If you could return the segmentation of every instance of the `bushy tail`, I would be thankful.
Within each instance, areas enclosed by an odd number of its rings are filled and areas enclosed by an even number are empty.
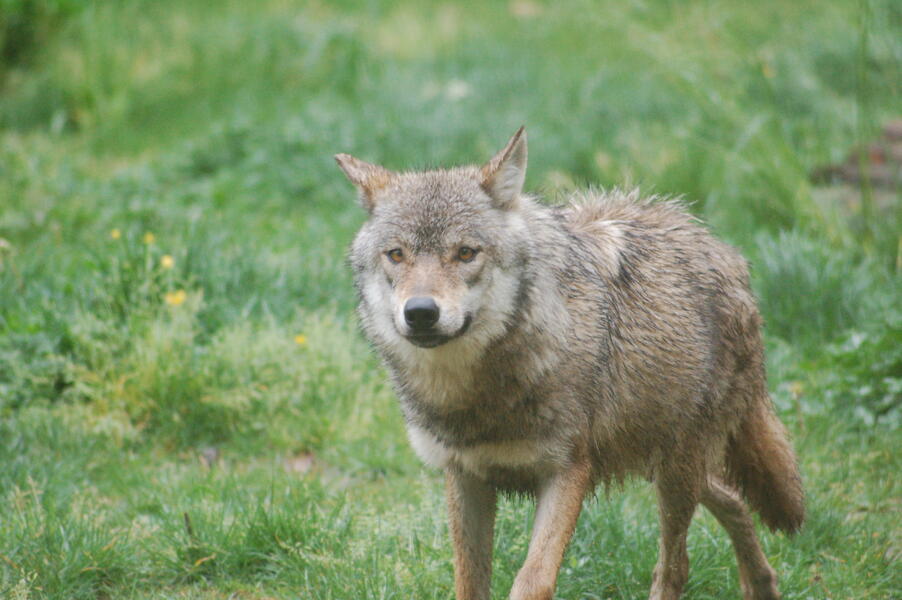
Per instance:
[[[794,533],[800,528],[805,518],[804,495],[795,455],[784,427],[774,413],[769,398],[765,397],[755,405],[729,441],[726,456],[727,477],[730,483],[741,491],[746,499],[770,529]]]

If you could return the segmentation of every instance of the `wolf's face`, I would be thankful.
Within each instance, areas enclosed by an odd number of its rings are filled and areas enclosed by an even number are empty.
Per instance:
[[[380,345],[411,349],[464,345],[474,351],[504,332],[517,304],[523,264],[522,222],[516,207],[525,166],[525,138],[518,133],[501,154],[483,168],[471,167],[415,173],[395,174],[345,155],[337,157],[341,166],[360,190],[361,199],[371,216],[354,240],[350,256],[360,297],[360,312],[367,334]]]
[[[509,211],[497,208],[475,178],[476,170],[460,170],[455,172],[434,172],[402,175],[382,190],[370,220],[361,231],[352,247],[352,260],[367,318],[375,322],[379,336],[387,338],[399,336],[411,344],[423,348],[436,347],[467,334],[471,327],[483,318],[487,302],[510,301],[506,274],[511,270],[514,249],[503,241],[514,217]]]

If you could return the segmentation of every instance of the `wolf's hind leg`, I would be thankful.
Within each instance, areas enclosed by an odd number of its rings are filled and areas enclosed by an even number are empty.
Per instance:
[[[492,549],[496,503],[496,491],[482,481],[453,467],[446,470],[446,490],[449,524],[454,550],[454,567],[456,600],[490,600],[490,591]]]
[[[728,533],[733,543],[737,559],[743,596],[744,600],[776,600],[781,597],[777,589],[775,572],[769,564],[760,546],[749,511],[737,493],[717,480],[709,478],[700,500],[712,513]]]
[[[681,472],[677,469],[662,469],[662,473],[656,478],[661,535],[658,561],[654,570],[652,587],[649,600],[677,600],[688,578],[689,562],[686,542],[687,532],[697,505],[700,491],[699,479],[694,472]]]

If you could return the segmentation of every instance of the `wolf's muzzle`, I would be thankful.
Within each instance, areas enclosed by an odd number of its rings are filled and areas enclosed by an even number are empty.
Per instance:
[[[432,297],[412,297],[406,303],[404,309],[404,317],[407,324],[413,332],[423,332],[429,330],[438,322],[440,314],[440,309]]]
[[[413,344],[422,348],[434,348],[444,344],[451,340],[461,336],[467,331],[472,321],[472,317],[467,315],[462,326],[454,333],[450,335],[438,333],[431,328],[422,331],[412,330],[410,334],[404,337]]]

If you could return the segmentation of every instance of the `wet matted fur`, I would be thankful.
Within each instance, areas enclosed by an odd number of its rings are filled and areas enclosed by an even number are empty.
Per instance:
[[[750,288],[746,262],[733,248],[717,240],[676,202],[641,198],[637,193],[589,191],[575,194],[566,205],[547,208],[522,193],[527,157],[526,133],[522,128],[485,166],[396,173],[347,155],[335,156],[370,215],[354,240],[350,253],[363,329],[388,366],[400,400],[412,446],[426,463],[445,470],[457,600],[489,599],[495,502],[498,492],[523,492],[536,496],[537,510],[528,555],[509,595],[515,600],[552,598],[560,562],[584,500],[598,484],[637,474],[655,483],[659,504],[661,540],[650,599],[677,599],[688,577],[686,533],[697,504],[706,505],[728,532],[736,550],[744,599],[779,598],[775,576],[762,551],[743,497],[771,528],[794,532],[804,520],[803,493],[794,453],[767,393],[759,314]]]

